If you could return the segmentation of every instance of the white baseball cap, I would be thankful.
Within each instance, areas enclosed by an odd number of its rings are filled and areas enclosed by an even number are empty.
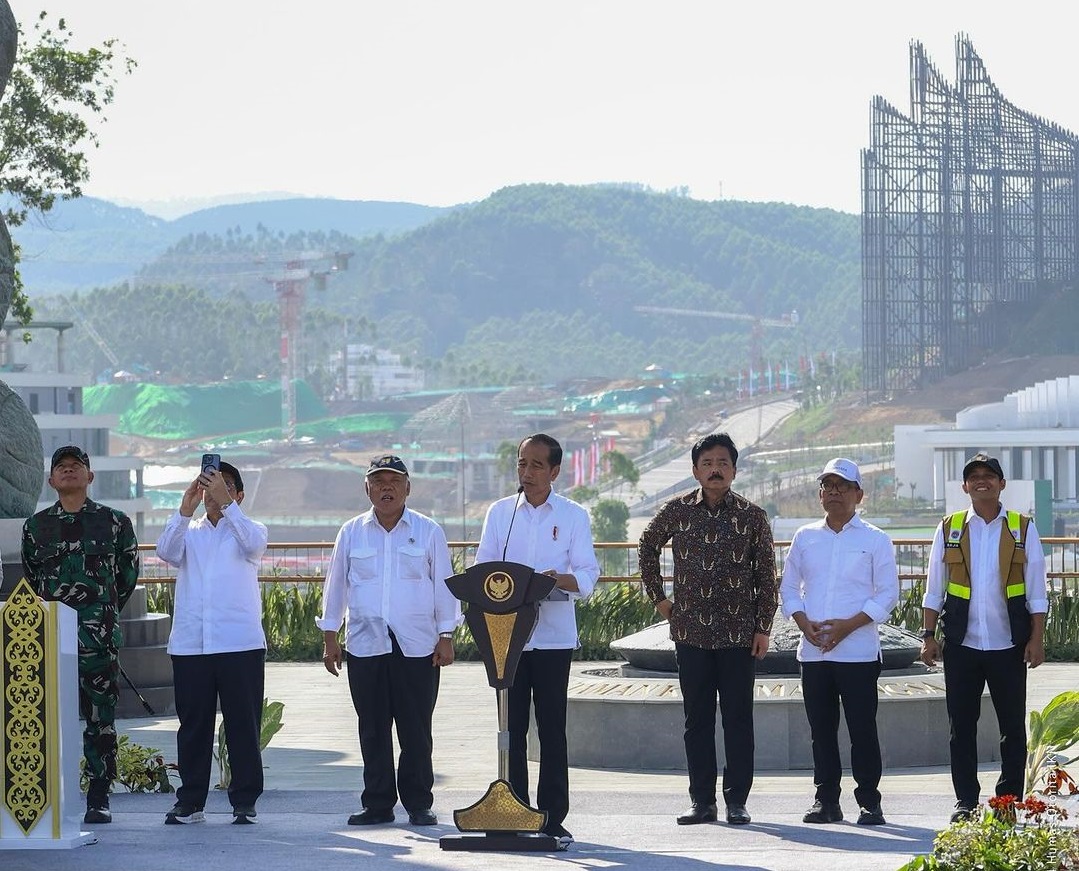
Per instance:
[[[849,459],[843,458],[834,458],[827,463],[822,472],[818,477],[818,482],[822,481],[827,475],[836,475],[848,481],[855,483],[861,489],[862,485],[862,481],[858,465]]]

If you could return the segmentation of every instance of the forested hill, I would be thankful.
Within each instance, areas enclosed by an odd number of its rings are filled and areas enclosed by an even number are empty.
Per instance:
[[[695,201],[687,198],[612,187],[527,186],[504,189],[475,206],[459,209],[406,235],[361,245],[349,279],[332,282],[324,304],[378,321],[380,336],[409,344],[420,355],[437,359],[447,350],[502,371],[531,360],[537,369],[555,374],[631,374],[650,362],[676,370],[713,372],[747,360],[751,323],[707,317],[639,313],[637,305],[742,314],[778,320],[796,310],[802,322],[795,330],[764,328],[763,349],[795,359],[803,352],[860,345],[860,250],[858,217],[838,212],[776,204]]]
[[[358,239],[344,233],[199,232],[176,242],[126,289],[96,291],[79,301],[100,334],[138,359],[130,360],[174,378],[185,347],[202,347],[204,334],[183,334],[207,320],[182,306],[198,305],[216,311],[215,323],[245,326],[226,353],[209,356],[188,369],[202,373],[217,360],[229,367],[224,374],[245,378],[272,371],[277,348],[272,286],[266,279],[275,264],[301,250],[350,250],[353,254],[349,270],[332,275],[325,291],[308,290],[307,360],[313,367],[348,338],[398,350],[429,367],[431,386],[450,386],[465,373],[472,384],[587,376],[630,377],[653,362],[670,370],[709,373],[748,366],[753,316],[778,322],[798,312],[797,328],[761,327],[761,352],[774,363],[793,363],[806,354],[859,345],[859,219],[853,215],[774,203],[710,202],[628,188],[536,185],[503,189],[477,205],[461,206],[409,232]],[[639,305],[697,311],[691,316],[640,312]],[[146,323],[166,324],[167,342],[146,334]],[[94,352],[86,340],[75,338],[71,354]],[[713,312],[741,315],[745,320],[711,318]]]

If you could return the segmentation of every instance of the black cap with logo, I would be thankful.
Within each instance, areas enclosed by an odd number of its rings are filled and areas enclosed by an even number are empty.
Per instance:
[[[983,452],[979,452],[968,459],[965,464],[963,470],[963,481],[967,480],[973,469],[978,466],[984,466],[991,470],[996,476],[1003,480],[1005,477],[1001,466],[998,460]]]
[[[69,445],[58,448],[53,454],[51,461],[50,471],[62,462],[65,458],[73,458],[90,469],[90,461],[86,452],[80,447],[73,445]]]
[[[407,468],[403,460],[399,456],[393,455],[386,455],[372,459],[365,476],[369,476],[380,471],[388,471],[407,476],[408,472]]]

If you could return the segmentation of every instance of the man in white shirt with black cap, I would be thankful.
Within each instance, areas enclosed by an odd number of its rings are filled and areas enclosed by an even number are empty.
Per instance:
[[[336,677],[343,659],[337,632],[345,621],[345,655],[350,693],[357,714],[360,746],[364,764],[363,810],[349,816],[348,824],[359,826],[392,823],[398,795],[413,826],[433,826],[439,821],[433,811],[432,720],[440,668],[454,662],[452,634],[461,621],[461,606],[444,582],[454,574],[445,533],[435,521],[405,506],[411,487],[407,468],[400,456],[384,455],[371,461],[364,483],[373,508],[345,523],[337,537],[324,584],[322,617],[316,623],[324,631],[324,667]],[[395,783],[392,730],[395,724],[400,747]]]
[[[559,475],[563,452],[558,440],[540,432],[525,438],[519,445],[517,470],[520,487],[517,494],[497,501],[488,508],[476,555],[476,563],[505,560],[520,563],[555,578],[555,588],[546,600],[540,602],[538,623],[522,654],[509,695],[508,710],[510,784],[519,799],[529,802],[527,746],[530,712],[534,705],[540,749],[540,762],[535,807],[548,813],[545,833],[568,844],[574,838],[562,825],[569,811],[568,751],[566,733],[568,679],[572,654],[579,644],[575,616],[575,601],[592,593],[600,573],[594,550],[588,513],[582,506],[554,492],[552,485]]]
[[[264,787],[260,740],[264,687],[265,647],[258,568],[268,540],[267,528],[243,513],[244,484],[237,468],[222,461],[219,471],[209,466],[184,492],[179,510],[169,519],[157,542],[157,556],[177,569],[173,623],[167,648],[173,663],[175,699],[178,718],[177,757],[181,781],[175,806],[166,814],[165,824],[202,823],[209,787],[216,716],[219,702],[227,735],[232,778],[228,790],[235,823],[254,823],[255,805]],[[192,519],[201,501],[206,515]]]
[[[937,528],[930,552],[924,604],[921,660],[932,667],[943,655],[946,699],[950,725],[950,767],[956,803],[951,822],[967,819],[980,800],[977,736],[983,690],[987,683],[999,726],[1002,768],[994,789],[997,796],[1025,794],[1027,667],[1034,668],[1044,662],[1044,630],[1048,603],[1045,560],[1038,532],[1030,516],[1003,509],[1000,497],[1007,484],[998,459],[979,452],[966,461],[963,471],[963,491],[970,497],[971,505],[944,518]],[[944,645],[937,642],[938,629]]]
[[[819,477],[819,497],[826,517],[797,529],[786,558],[780,590],[782,613],[794,620],[803,633],[798,648],[804,704],[810,727],[814,764],[815,802],[802,818],[805,823],[833,823],[844,819],[840,803],[842,769],[838,743],[840,700],[851,740],[851,765],[860,825],[884,825],[879,788],[882,764],[876,721],[881,654],[878,625],[887,621],[899,598],[899,582],[892,541],[883,531],[862,520],[855,511],[864,496],[859,466],[847,458],[830,459]]]

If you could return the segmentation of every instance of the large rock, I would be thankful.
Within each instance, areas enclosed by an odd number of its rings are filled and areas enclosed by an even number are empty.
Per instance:
[[[7,0],[0,0],[0,97],[2,97],[15,60],[17,48],[17,25]],[[5,321],[13,295],[14,263],[13,249],[10,236],[4,222],[0,218],[0,325]]]
[[[0,518],[25,518],[34,512],[44,477],[42,458],[43,450],[40,434],[32,415],[20,398],[0,380],[0,507]],[[0,97],[4,92],[15,58],[17,46],[17,26],[7,0],[0,0]],[[15,260],[11,238],[4,222],[0,217],[0,326],[5,321],[12,300],[14,288]]]
[[[34,513],[42,487],[44,477],[43,460],[43,448],[40,433],[31,413],[23,401],[4,382],[0,380],[0,445],[3,449],[0,453],[0,518],[25,518]]]

